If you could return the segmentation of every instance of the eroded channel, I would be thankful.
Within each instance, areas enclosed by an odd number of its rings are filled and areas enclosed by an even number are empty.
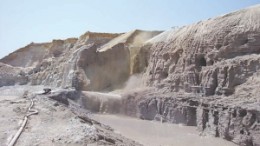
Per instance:
[[[103,114],[94,114],[93,117],[96,120],[107,125],[111,126],[117,132],[144,145],[155,146],[189,146],[187,145],[198,146],[206,145],[215,146],[236,146],[236,144],[222,139],[209,136],[200,136],[200,133],[196,129],[196,127],[192,126],[184,126],[179,124],[161,123],[156,121],[152,121],[142,120],[138,119],[119,115]]]
[[[117,132],[121,134],[126,137],[136,141],[144,145],[155,146],[185,146],[189,145],[196,146],[208,145],[215,146],[236,146],[236,144],[226,140],[219,138],[211,136],[202,136],[196,126],[185,126],[180,124],[164,123],[157,121],[142,120],[134,117],[126,116],[127,114],[125,107],[130,105],[130,103],[126,104],[123,104],[124,99],[118,94],[107,93],[91,92],[84,92],[84,100],[82,100],[82,103],[85,108],[90,110],[94,113],[91,117],[96,120],[113,128]],[[137,107],[132,106],[133,109]],[[104,113],[102,114],[96,114],[98,113]]]

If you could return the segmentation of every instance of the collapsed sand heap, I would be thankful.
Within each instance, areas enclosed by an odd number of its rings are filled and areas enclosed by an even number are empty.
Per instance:
[[[87,32],[78,39],[56,40],[50,43],[36,44],[31,44],[17,51],[2,59],[1,62],[17,67],[27,67],[28,82],[32,85],[45,85],[57,87],[73,87],[80,90],[92,90],[96,91],[105,90],[111,90],[121,86],[128,78],[132,74],[135,67],[133,65],[137,54],[142,46],[142,43],[161,32],[153,31],[155,32],[136,30],[123,34],[119,34],[97,33]]]
[[[122,88],[131,75],[139,74],[146,87],[152,87],[153,89],[124,94],[124,99],[121,104],[123,109],[118,110],[124,114],[150,120],[163,119],[168,122],[197,126],[204,133],[231,140],[241,145],[260,145],[260,100],[258,96],[260,92],[259,88],[260,42],[260,5],[249,8],[187,26],[163,32],[135,30],[127,33],[119,34],[97,33],[88,32],[77,39],[57,40],[50,43],[38,44],[31,44],[19,50],[0,60],[2,62],[8,64],[8,68],[22,70],[26,82],[21,83],[16,80],[1,82],[0,86],[19,84],[44,85],[66,88],[74,88],[79,91],[111,91]],[[16,72],[11,78],[19,76]],[[6,68],[7,65],[0,65]]]

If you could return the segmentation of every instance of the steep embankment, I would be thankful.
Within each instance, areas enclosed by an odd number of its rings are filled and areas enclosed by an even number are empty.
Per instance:
[[[158,36],[158,39],[154,38],[149,42],[147,43],[156,42],[149,48],[150,52],[149,64],[146,73],[148,78],[147,83],[150,85],[165,87],[169,91],[174,91],[195,92],[200,89],[197,86],[205,87],[205,94],[209,95],[218,94],[232,94],[236,86],[244,83],[249,76],[258,71],[260,47],[259,39],[260,41],[260,20],[259,22],[260,10],[258,5],[254,7],[231,13],[226,15],[204,21],[201,21],[195,24],[177,29],[174,31]]]
[[[133,72],[133,67],[134,69],[133,63],[136,55],[143,44],[143,42],[149,39],[160,32],[152,32],[146,31],[136,30],[121,35],[113,39],[107,43],[99,47],[95,46],[89,49],[86,49],[81,52],[79,60],[78,65],[80,71],[81,77],[84,76],[87,81],[84,85],[81,85],[80,89],[84,90],[99,91],[110,91],[118,88],[122,88],[123,84],[126,82],[129,77]],[[82,77],[80,80],[82,82]]]
[[[161,120],[173,123],[182,123],[187,125],[196,126],[203,133],[230,140],[240,145],[259,145],[260,131],[259,129],[260,123],[259,95],[260,91],[258,88],[260,56],[260,6],[256,6],[204,21],[188,26],[164,32],[149,40],[145,44],[140,50],[136,60],[140,61],[135,63],[139,71],[144,71],[143,80],[151,87],[155,87],[154,89],[130,93],[123,96],[121,102],[115,101],[109,105],[120,105],[121,107],[116,110],[120,113],[149,120]]]
[[[46,43],[42,49],[43,44],[31,44],[27,46],[12,53],[1,60],[1,61],[14,66],[26,67],[26,73],[29,79],[27,83],[33,85],[46,85],[56,87],[77,87],[79,83],[77,82],[78,68],[77,63],[79,60],[82,51],[88,49],[92,47],[97,47],[107,42],[120,34],[97,33],[87,32],[81,36],[77,39],[55,40],[50,43]]]
[[[36,85],[47,85],[55,87],[74,88],[79,91],[112,91],[124,87],[130,76],[138,74],[138,84],[144,81],[146,85],[145,90],[128,91],[117,98],[94,92],[82,92],[79,97],[83,106],[93,111],[102,112],[120,113],[148,120],[160,120],[173,123],[182,123],[188,125],[197,126],[202,133],[224,138],[241,145],[255,146],[260,145],[260,104],[259,91],[260,37],[260,5],[252,7],[180,28],[176,28],[162,33],[158,31],[146,31],[136,30],[121,34],[97,33],[88,32],[77,39],[66,40],[43,44],[32,44],[11,54],[0,61],[11,65],[24,68],[24,76],[28,78],[25,83]],[[0,84],[1,86],[16,84],[17,71],[14,67],[2,65],[6,68],[15,69],[15,74]],[[132,87],[141,87],[135,83]],[[95,107],[90,106],[93,102]]]
[[[259,5],[208,20],[199,22],[195,24],[166,32],[159,35],[148,41],[141,51],[144,54],[139,57],[146,56],[147,66],[142,68],[146,71],[144,77],[147,85],[157,87],[156,92],[152,91],[148,94],[135,93],[145,100],[135,103],[138,105],[137,112],[143,119],[156,119],[161,117],[167,121],[175,123],[184,123],[188,125],[197,125],[199,129],[205,133],[230,140],[241,145],[259,145],[260,131],[260,111],[259,107],[260,103],[258,96],[260,92],[257,85],[259,77],[260,51],[260,7]],[[162,92],[161,95],[158,91]]]
[[[29,78],[28,83],[32,85],[46,85],[56,87],[65,87],[63,88],[73,87],[79,90],[102,91],[110,91],[114,89],[122,87],[124,83],[134,71],[134,62],[137,54],[145,41],[160,33],[159,31],[147,31],[135,30],[130,32],[122,34],[97,33],[89,32],[85,33],[77,39],[55,40],[51,43],[37,44],[31,44],[23,48],[18,50],[2,59],[0,60],[3,62],[15,66],[28,68],[26,73]]]

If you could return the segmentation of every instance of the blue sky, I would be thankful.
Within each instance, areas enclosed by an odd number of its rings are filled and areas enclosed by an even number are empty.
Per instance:
[[[45,42],[50,41],[53,39],[64,39],[70,37],[77,37],[87,31],[104,32],[126,32],[134,29],[157,30],[167,30],[174,26],[181,26],[190,24],[202,20],[228,13],[243,8],[260,3],[260,0],[177,0],[95,0],[12,0],[0,0],[0,58],[32,42]]]

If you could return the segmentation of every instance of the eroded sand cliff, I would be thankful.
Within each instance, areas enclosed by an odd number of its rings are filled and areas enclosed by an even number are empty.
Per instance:
[[[67,100],[62,95],[52,96],[61,102],[72,100],[89,110],[96,112],[118,113],[148,120],[156,120],[173,123],[181,123],[192,126],[196,126],[204,135],[211,135],[229,140],[241,145],[255,146],[260,145],[260,100],[259,96],[260,60],[260,5],[249,8],[179,28],[172,29],[164,32],[135,30],[127,33],[117,34],[86,32],[82,37],[63,40],[55,40],[51,43],[31,44],[1,59],[4,64],[0,64],[0,86],[8,86],[17,84],[44,85],[52,87],[73,88],[78,94],[77,100],[73,99]],[[133,77],[137,77],[138,84],[131,85],[131,89],[125,87]],[[106,95],[94,92],[111,92],[118,93],[121,95]]]

